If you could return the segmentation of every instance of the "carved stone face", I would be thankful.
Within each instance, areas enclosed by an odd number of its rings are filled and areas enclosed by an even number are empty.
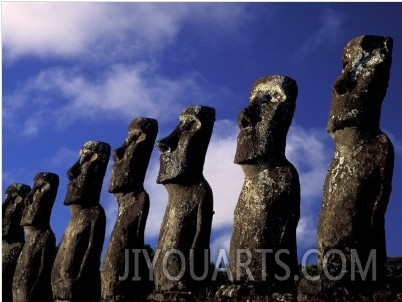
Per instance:
[[[388,37],[374,36],[361,36],[350,41],[344,49],[342,56],[342,62],[343,68],[342,73],[333,86],[333,93],[329,119],[327,127],[327,131],[331,133],[346,127],[358,127],[366,129],[378,129],[382,102],[385,95],[389,79],[389,73],[392,57],[392,38]]]
[[[67,193],[64,202],[65,205],[75,204],[79,204],[83,206],[89,206],[98,204],[103,181],[110,155],[110,146],[106,143],[95,141],[88,141],[81,149],[78,161],[67,171],[67,175],[70,181],[67,187]]]
[[[41,172],[36,175],[34,179],[34,185],[28,196],[24,200],[25,206],[21,222],[21,226],[30,226],[47,225],[49,222],[52,208],[56,197],[59,184],[59,178],[57,174],[51,173]]]
[[[160,171],[157,179],[157,183],[188,183],[200,178],[202,174],[205,157],[212,132],[215,119],[215,109],[204,106],[194,106],[186,108],[180,115],[179,123],[175,130],[169,135],[156,144],[161,152],[160,159]]]
[[[158,130],[158,124],[155,119],[145,118],[134,119],[128,128],[128,134],[121,147],[115,149],[113,153],[114,165],[111,172],[109,187],[109,192],[112,193],[129,192],[139,185],[142,187],[149,161],[153,148]]]
[[[239,113],[238,119],[238,123],[240,130],[237,140],[237,148],[234,162],[238,164],[252,164],[262,160],[263,161],[273,152],[284,153],[286,141],[286,136],[292,120],[295,108],[295,103],[298,91],[296,82],[291,78],[284,76],[268,76],[260,79],[255,82],[250,92],[250,104]]]
[[[20,224],[24,207],[24,200],[31,190],[30,186],[23,184],[13,184],[8,186],[5,192],[5,200],[3,204],[2,215],[2,232],[3,240],[8,238],[9,235],[12,236],[12,234],[20,232],[23,239],[23,230],[20,226]]]

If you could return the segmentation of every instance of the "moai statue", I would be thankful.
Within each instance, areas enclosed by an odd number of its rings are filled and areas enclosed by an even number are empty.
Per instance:
[[[28,185],[22,184],[13,184],[8,186],[5,192],[5,200],[2,207],[2,297],[4,302],[12,302],[12,283],[17,261],[24,244],[24,232],[23,228],[20,224],[24,207],[24,203],[23,201],[29,193],[31,189]]]
[[[89,141],[82,147],[78,161],[68,170],[67,175],[70,181],[68,185],[64,204],[70,208],[71,217],[60,244],[52,270],[51,280],[54,300],[59,301],[86,302],[99,300],[100,294],[100,257],[104,240],[106,221],[105,213],[99,201],[103,181],[110,155],[110,146],[106,143],[95,141]]]
[[[128,134],[122,146],[113,151],[114,165],[111,172],[109,187],[109,192],[115,195],[118,205],[118,213],[116,222],[110,238],[110,242],[103,259],[101,273],[101,301],[125,301],[146,300],[147,279],[149,281],[149,273],[146,262],[141,250],[144,249],[144,232],[150,204],[149,197],[143,186],[146,172],[158,130],[158,124],[155,119],[145,118],[135,118],[128,128]]]
[[[317,238],[318,244],[318,263],[323,289],[330,289],[335,287],[351,285],[355,288],[357,283],[350,280],[360,280],[359,265],[363,268],[369,267],[365,282],[383,281],[385,276],[386,247],[385,243],[384,218],[391,191],[394,156],[393,146],[388,138],[379,128],[381,106],[388,85],[392,51],[392,38],[379,36],[361,36],[349,42],[342,53],[342,73],[335,83],[332,90],[332,101],[327,129],[335,143],[335,152],[326,177],[323,192],[323,201],[319,218]]]
[[[240,112],[238,119],[240,131],[237,140],[237,147],[234,162],[241,165],[245,178],[234,214],[234,223],[230,246],[230,269],[235,283],[252,285],[256,294],[261,295],[268,295],[272,293],[295,294],[295,284],[294,280],[298,278],[298,269],[296,239],[296,229],[300,215],[300,189],[298,173],[295,168],[285,157],[286,137],[293,118],[298,90],[296,82],[290,77],[275,75],[260,78],[253,85],[250,92],[250,104]]]
[[[178,125],[172,133],[156,144],[161,152],[160,159],[160,170],[157,179],[157,183],[163,184],[168,193],[168,203],[162,223],[155,256],[156,260],[154,270],[155,291],[161,293],[165,292],[194,293],[202,289],[203,281],[206,281],[210,260],[209,245],[213,212],[213,197],[211,188],[203,175],[203,167],[207,150],[212,132],[215,119],[215,109],[204,106],[191,106],[182,111]]]
[[[59,184],[59,179],[58,175],[53,173],[41,172],[36,175],[34,179],[34,186],[28,195],[24,200],[24,210],[21,222],[26,234],[26,241],[18,259],[12,286],[13,302],[41,302],[52,301],[51,282],[51,271],[56,251],[56,241],[55,236],[50,226],[50,219],[51,213],[56,196]]]

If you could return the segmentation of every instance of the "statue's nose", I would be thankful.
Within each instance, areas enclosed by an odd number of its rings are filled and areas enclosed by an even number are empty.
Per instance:
[[[119,147],[115,149],[113,153],[113,157],[114,161],[116,161],[121,160],[124,156],[125,148],[123,147]]]
[[[160,151],[163,152],[171,152],[175,150],[176,150],[178,144],[179,136],[180,136],[178,128],[176,128],[171,134],[157,142],[157,146]]]
[[[248,106],[242,110],[240,112],[238,116],[238,124],[240,128],[241,129],[242,129],[256,125],[261,119],[259,115],[259,109],[255,106],[250,105]]]
[[[74,179],[79,175],[80,171],[80,164],[78,160],[67,172],[67,176],[70,181]]]

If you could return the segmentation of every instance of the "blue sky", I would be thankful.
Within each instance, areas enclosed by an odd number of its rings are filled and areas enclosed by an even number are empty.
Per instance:
[[[214,216],[211,248],[215,251],[229,245],[234,210],[243,181],[242,169],[233,163],[236,146],[238,112],[248,104],[248,92],[254,81],[262,76],[278,74],[287,75],[295,79],[299,88],[295,115],[287,140],[287,156],[298,169],[302,185],[301,218],[297,232],[299,255],[315,245],[316,226],[322,195],[322,186],[333,152],[333,141],[325,131],[331,99],[331,87],[341,72],[340,54],[349,40],[363,34],[388,35],[394,38],[393,61],[388,91],[382,107],[381,129],[393,140],[395,151],[393,189],[386,217],[387,250],[389,255],[402,255],[402,242],[400,238],[402,207],[402,129],[401,124],[402,98],[402,3],[114,3],[2,2],[2,194],[9,184],[17,182],[32,185],[35,174],[42,171],[54,172],[60,176],[60,184],[51,219],[51,226],[59,242],[69,219],[69,210],[63,203],[68,182],[66,172],[76,160],[81,147],[88,139],[108,142],[114,150],[125,140],[127,127],[134,118],[142,116],[156,118],[159,122],[158,140],[170,133],[178,122],[178,115],[185,106],[200,104],[215,107],[217,119],[206,159],[204,173],[214,192]],[[155,183],[159,167],[159,152],[155,147],[144,184],[152,201],[145,234],[146,242],[155,246],[167,200],[167,194],[163,186]],[[113,196],[107,192],[110,172],[113,162],[111,158],[100,197],[108,219],[105,247],[114,223],[117,205]]]

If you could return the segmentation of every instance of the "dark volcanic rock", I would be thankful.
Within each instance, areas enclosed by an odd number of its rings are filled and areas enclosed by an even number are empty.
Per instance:
[[[51,279],[54,301],[98,301],[100,294],[100,276],[99,272],[100,262],[100,256],[104,240],[106,221],[105,213],[99,202],[103,179],[105,174],[110,155],[110,146],[104,142],[89,141],[82,147],[78,161],[68,170],[67,174],[70,181],[68,185],[64,204],[70,207],[71,217],[62,240],[53,266]]]
[[[146,262],[141,251],[144,247],[144,232],[149,209],[149,197],[143,186],[144,179],[158,130],[158,124],[156,120],[147,118],[136,118],[128,128],[128,135],[122,146],[114,150],[113,157],[114,161],[108,190],[115,195],[118,205],[118,213],[116,222],[110,238],[110,242],[103,259],[101,273],[101,300],[106,301],[125,301],[144,300],[145,292],[149,275]],[[137,250],[138,254],[135,258],[132,250]],[[133,276],[142,280],[133,280]]]
[[[243,187],[234,214],[234,224],[230,247],[230,268],[235,282],[252,284],[258,296],[278,292],[295,292],[295,286],[294,279],[298,274],[296,243],[296,229],[300,214],[300,189],[298,173],[294,167],[285,156],[286,136],[293,117],[298,89],[295,81],[289,77],[281,76],[268,76],[257,80],[250,91],[250,104],[240,112],[238,120],[240,131],[238,136],[235,163],[240,164],[245,175]],[[280,257],[279,261],[274,257]]]
[[[49,225],[51,213],[56,196],[59,184],[59,178],[57,174],[43,172],[37,174],[34,179],[34,186],[27,197],[24,200],[25,207],[21,221],[21,226],[23,226],[26,234],[26,240],[18,260],[13,280],[12,293],[13,291],[13,301],[18,302],[41,302],[52,301],[51,282],[51,271],[55,255],[56,244],[55,241],[55,236]]]
[[[22,202],[29,193],[31,189],[28,185],[22,184],[13,184],[8,186],[5,192],[5,200],[2,206],[2,297],[4,302],[12,301],[12,283],[17,261],[24,244],[24,232],[23,228],[20,224],[24,207],[24,202]]]
[[[157,182],[163,184],[168,192],[168,203],[162,223],[156,253],[159,253],[154,270],[156,292],[194,292],[202,290],[202,284],[207,278],[209,263],[209,244],[213,212],[213,197],[211,188],[205,179],[202,172],[206,153],[212,132],[215,119],[215,110],[209,107],[201,106],[187,107],[181,114],[179,124],[171,134],[157,143],[161,152],[160,161],[160,169]],[[203,281],[196,282],[197,277]]]
[[[342,73],[333,86],[332,101],[327,130],[335,141],[335,153],[325,180],[323,201],[319,219],[317,238],[318,242],[318,265],[324,289],[339,286],[358,288],[359,284],[358,261],[364,269],[368,264],[367,279],[364,288],[368,288],[375,278],[379,283],[384,282],[386,253],[384,225],[384,216],[390,196],[394,156],[393,148],[389,139],[379,128],[381,106],[388,84],[392,50],[392,41],[391,37],[369,36],[361,36],[348,43],[342,54]],[[357,272],[353,277],[353,266]],[[355,277],[357,282],[350,282]],[[337,277],[339,280],[329,280]],[[355,256],[351,256],[354,250]]]

